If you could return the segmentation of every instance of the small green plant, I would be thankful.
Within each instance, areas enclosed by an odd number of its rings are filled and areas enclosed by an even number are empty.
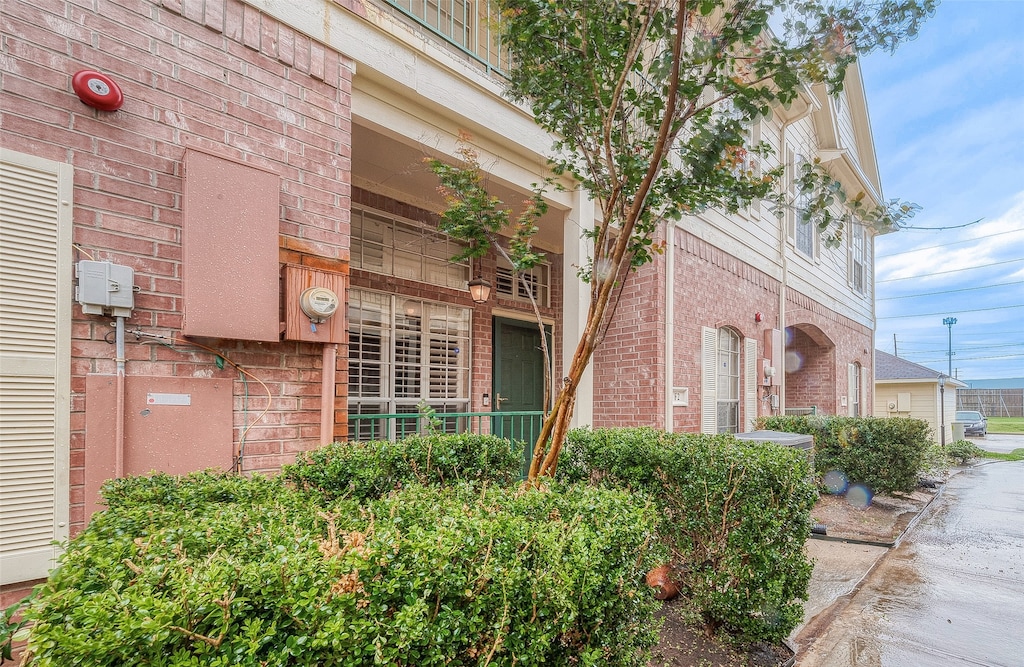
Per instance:
[[[959,465],[963,465],[972,459],[982,457],[986,454],[982,449],[970,441],[965,439],[960,439],[949,444],[946,448],[946,454],[951,460]]]
[[[420,415],[424,420],[426,424],[427,432],[432,435],[436,435],[440,433],[444,424],[437,416],[436,409],[431,406],[424,398],[417,405],[417,409]]]
[[[18,633],[28,625],[28,620],[18,614],[32,601],[33,594],[6,608],[0,615],[0,665],[13,659],[13,644]]]
[[[376,499],[412,483],[428,485],[452,484],[459,480],[487,482],[505,485],[518,481],[523,445],[496,436],[467,434],[428,434],[411,436],[397,442],[381,441],[335,443],[299,455],[295,463],[284,467],[283,478],[299,489],[321,495],[324,499],[349,498],[362,502]]]
[[[931,475],[939,477],[944,477],[949,471],[951,460],[946,450],[937,444],[933,444],[926,450],[922,464],[921,473],[927,475]]]

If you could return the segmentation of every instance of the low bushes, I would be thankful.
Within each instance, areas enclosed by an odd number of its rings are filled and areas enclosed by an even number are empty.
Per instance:
[[[570,434],[559,468],[560,478],[628,489],[651,498],[661,510],[660,535],[674,550],[682,576],[683,589],[712,627],[723,626],[739,640],[781,642],[801,620],[812,566],[803,551],[810,528],[810,511],[818,495],[808,477],[808,466],[804,452],[781,446],[741,442],[730,436],[672,435],[650,429],[575,430]]]
[[[916,486],[930,443],[928,424],[922,420],[907,418],[861,418],[826,416],[771,416],[757,418],[757,429],[765,429],[814,435],[814,463],[816,474],[822,475],[830,471],[841,471],[850,482],[864,484],[874,493],[912,492]]]
[[[980,458],[985,455],[985,451],[970,441],[965,439],[959,439],[949,444],[945,449],[946,455],[954,462],[959,465],[963,465],[972,459],[976,458]]]
[[[284,467],[283,476],[299,489],[318,493],[326,500],[345,497],[361,501],[379,498],[395,489],[411,483],[428,484],[450,484],[459,481],[483,481],[506,485],[519,479],[522,454],[521,445],[490,435],[463,434],[455,435],[431,434],[412,436],[397,442],[381,441],[336,443],[299,455],[295,464]]]
[[[803,553],[814,495],[802,451],[739,442],[730,437],[668,435],[645,428],[573,433],[549,492],[525,492],[517,485],[521,453],[509,442],[482,436],[423,436],[396,443],[347,443],[309,453],[275,479],[246,478],[214,473],[114,480],[102,489],[109,509],[94,516],[87,529],[69,543],[58,567],[25,610],[34,627],[27,643],[35,666],[146,664],[161,667],[237,665],[257,667],[395,665],[579,665],[642,666],[658,637],[652,593],[642,575],[675,552],[684,589],[711,627],[724,627],[740,639],[779,641],[799,622],[811,567]]]
[[[28,643],[36,666],[148,664],[156,666],[429,665],[641,665],[656,637],[650,593],[642,588],[642,573],[660,559],[652,536],[657,520],[653,511],[621,491],[574,487],[551,493],[517,493],[514,489],[461,484],[451,489],[414,485],[365,504],[348,499],[322,503],[319,495],[291,489],[284,481],[200,473],[181,478],[162,475],[113,481],[103,489],[109,509],[95,516],[84,532],[70,542],[57,570],[38,592],[26,614],[35,624]]]

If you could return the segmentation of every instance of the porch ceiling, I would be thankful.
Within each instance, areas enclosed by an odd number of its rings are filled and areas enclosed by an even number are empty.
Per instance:
[[[354,185],[433,212],[440,212],[443,207],[443,200],[437,192],[437,179],[424,165],[423,158],[437,153],[425,142],[406,143],[365,124],[354,122],[352,128],[352,181]],[[539,223],[540,231],[536,239],[537,247],[560,254],[563,246],[563,222],[567,212],[552,206]],[[488,185],[489,192],[518,211],[529,192],[518,190],[494,179]]]

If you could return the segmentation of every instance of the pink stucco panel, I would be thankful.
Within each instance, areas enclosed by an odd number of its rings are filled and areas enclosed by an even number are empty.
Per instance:
[[[199,151],[186,150],[182,233],[184,314],[183,334],[193,336],[271,342],[277,342],[280,338],[278,241],[280,210],[280,177],[274,173]]]
[[[182,474],[208,468],[231,470],[234,458],[232,379],[222,378],[127,376],[125,380],[124,475],[141,475],[156,471],[172,474]],[[87,414],[86,421],[85,491],[85,518],[99,509],[99,489],[105,481],[114,477],[117,384],[115,375],[93,375],[87,376],[86,387]]]

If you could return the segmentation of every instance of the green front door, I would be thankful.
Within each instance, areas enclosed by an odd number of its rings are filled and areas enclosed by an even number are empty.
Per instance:
[[[536,323],[499,318],[494,318],[492,404],[494,412],[523,413],[543,411],[544,368],[540,334]],[[541,425],[540,416],[512,415],[505,417],[495,417],[492,421],[492,433],[525,442],[524,465],[528,467],[528,462]],[[550,350],[550,332],[548,332],[549,348]]]

